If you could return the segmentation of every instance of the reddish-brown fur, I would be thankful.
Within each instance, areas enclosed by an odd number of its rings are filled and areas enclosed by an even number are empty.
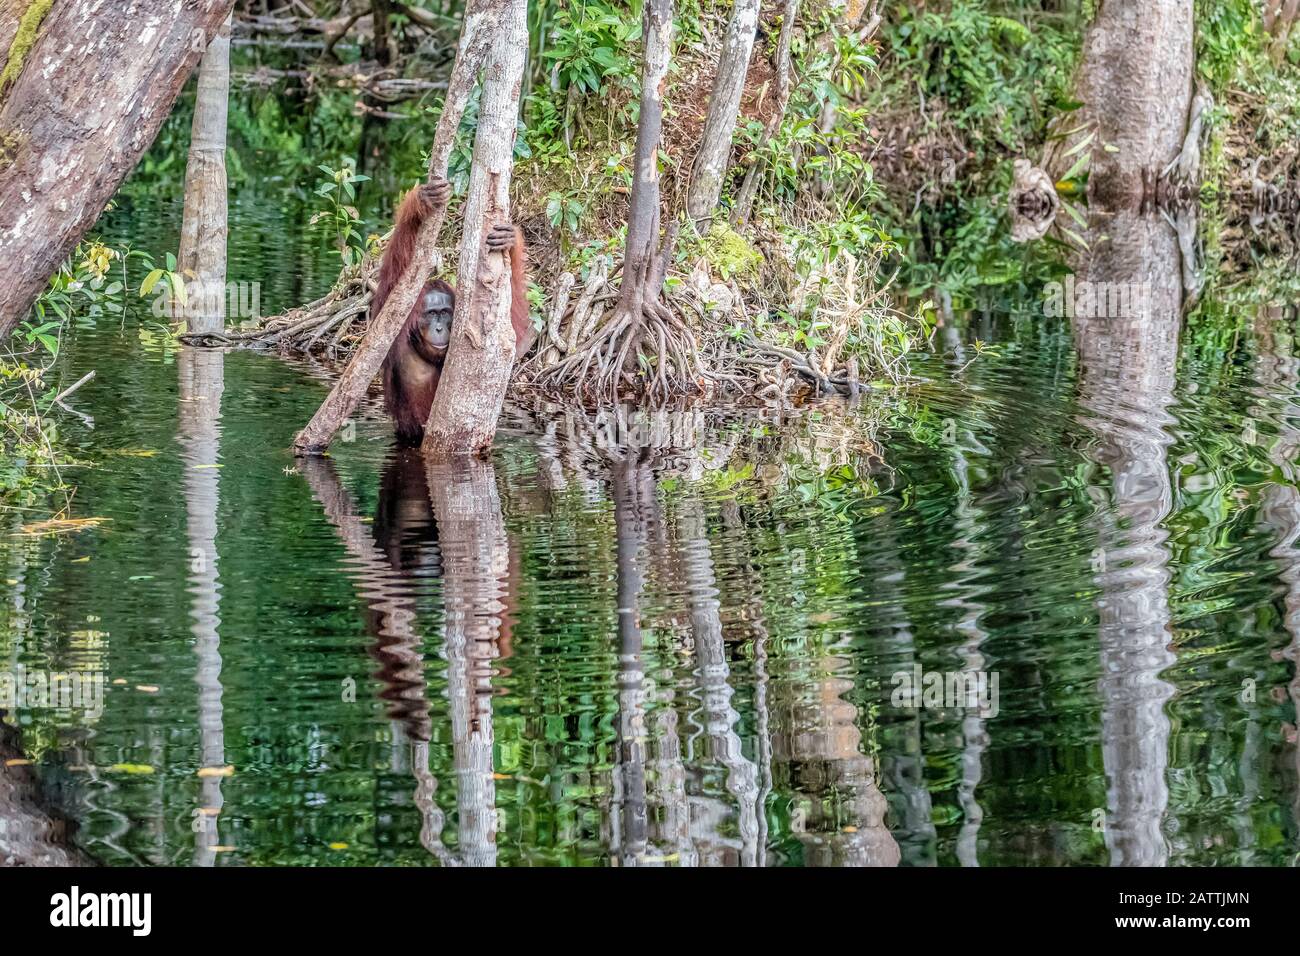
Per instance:
[[[432,350],[422,336],[420,328],[421,302],[425,293],[438,290],[454,295],[453,287],[440,280],[432,280],[426,283],[382,366],[386,410],[393,419],[397,436],[404,443],[417,443],[422,436],[437,389],[447,350]],[[407,194],[398,208],[394,232],[385,251],[371,308],[371,318],[379,315],[394,286],[411,261],[420,224],[434,211],[428,187],[416,187]],[[521,231],[515,226],[515,243],[508,253],[511,269],[511,320],[516,340],[516,361],[527,353],[535,336],[528,309],[526,248]]]

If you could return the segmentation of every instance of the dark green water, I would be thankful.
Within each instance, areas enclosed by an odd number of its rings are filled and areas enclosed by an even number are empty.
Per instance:
[[[73,515],[106,520],[77,534],[19,535],[30,514],[9,512],[0,531],[0,665],[9,673],[102,675],[102,708],[16,707],[0,754],[27,789],[0,790],[0,849],[31,855],[68,835],[75,852],[105,864],[888,865],[1065,864],[1290,865],[1298,852],[1295,658],[1300,641],[1300,501],[1292,461],[1300,439],[1299,362],[1286,320],[1256,321],[1223,349],[1183,332],[1168,309],[1137,328],[1108,327],[1077,348],[1068,320],[980,315],[944,330],[944,353],[917,362],[924,386],[852,407],[835,402],[784,416],[718,408],[631,425],[512,401],[491,464],[472,474],[426,474],[420,462],[395,456],[376,402],[330,459],[299,468],[285,449],[326,391],[324,371],[263,355],[180,351],[132,321],[75,332],[60,361],[68,384],[93,367],[99,376],[72,400],[96,425],[64,424],[79,457]],[[268,278],[267,309],[305,296],[291,242],[236,205],[231,278]],[[177,209],[126,208],[107,225],[166,248]],[[902,680],[982,678],[989,697],[899,697]],[[975,338],[1000,345],[971,363]]]

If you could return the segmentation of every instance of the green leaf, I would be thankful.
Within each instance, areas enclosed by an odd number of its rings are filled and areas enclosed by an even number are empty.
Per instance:
[[[141,285],[139,295],[142,297],[149,295],[158,281],[164,274],[164,270],[159,268],[154,268],[146,277]]]
[[[174,296],[181,306],[183,308],[187,307],[187,294],[183,277],[177,273],[171,272],[169,275],[170,282],[173,290]]]
[[[1096,132],[1095,130],[1064,153],[1064,157],[1067,158],[1087,147],[1096,137]]]

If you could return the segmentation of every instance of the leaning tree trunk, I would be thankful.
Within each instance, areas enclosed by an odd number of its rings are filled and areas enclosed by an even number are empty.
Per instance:
[[[716,213],[726,172],[758,24],[761,0],[735,0],[718,66],[713,94],[686,202],[687,214],[698,224],[709,219]]]
[[[227,257],[227,179],[225,161],[230,72],[229,63],[231,22],[228,18],[208,45],[200,70],[186,175],[184,211],[178,261],[179,271],[193,273],[193,281],[187,283],[186,322],[189,333],[222,332],[225,320]]]
[[[452,341],[427,424],[422,449],[436,461],[485,452],[492,442],[513,366],[516,338],[511,319],[512,296],[511,273],[505,253],[485,253],[485,239],[493,223],[509,221],[509,190],[527,45],[527,0],[511,0],[496,24],[495,42],[484,72],[482,96],[467,200],[465,204]]]
[[[381,312],[372,318],[349,364],[307,426],[296,437],[293,450],[298,454],[322,453],[364,397],[405,320],[414,305],[433,262],[438,237],[446,212],[445,206],[434,211],[421,225],[410,265],[394,286]],[[499,34],[499,27],[517,0],[468,0],[455,64],[431,150],[428,171],[430,181],[445,177],[451,152],[466,106],[477,83],[477,76]]]
[[[233,0],[191,0],[185,3],[160,4],[153,0],[58,0],[40,24],[38,37],[19,66],[15,80],[0,95],[0,260],[5,263],[6,281],[0,284],[0,340],[24,317],[50,277],[65,260],[153,140],[207,41],[230,12]]]
[[[734,225],[741,225],[747,222],[752,211],[764,167],[763,153],[778,133],[787,113],[792,87],[792,43],[801,0],[785,0],[776,58],[775,106],[767,122],[752,164],[746,173],[732,216]]]

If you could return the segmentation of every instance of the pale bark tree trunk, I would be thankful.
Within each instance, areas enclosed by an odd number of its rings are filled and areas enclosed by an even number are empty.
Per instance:
[[[224,739],[222,667],[220,648],[220,587],[216,538],[219,483],[221,397],[224,389],[224,355],[219,351],[184,349],[179,357],[180,440],[185,471],[183,482],[189,550],[189,592],[192,597],[190,613],[195,655],[201,770],[218,771],[226,766]],[[224,804],[220,773],[209,773],[201,778],[197,815],[194,822],[195,844],[193,859],[195,866],[214,867],[219,837],[218,819]]]
[[[0,285],[0,340],[24,317],[50,277],[69,254],[153,140],[205,44],[232,9],[232,0],[201,0],[163,5],[145,0],[59,0],[40,24],[39,36],[0,104],[0,260],[6,264],[6,281]]]
[[[527,0],[509,0],[496,20],[493,46],[484,72],[483,89],[469,187],[464,211],[452,340],[426,428],[422,449],[426,455],[440,460],[485,453],[492,443],[513,366],[516,338],[510,316],[512,301],[511,270],[505,253],[486,253],[485,238],[494,223],[509,221],[509,190],[527,44]]]
[[[697,225],[712,218],[716,214],[731,153],[733,139],[756,35],[761,0],[735,0],[718,65],[713,93],[686,201],[687,213]]]
[[[321,453],[364,398],[394,340],[414,305],[433,262],[438,236],[447,211],[444,206],[422,222],[410,266],[393,288],[380,314],[372,317],[362,341],[338,381],[306,427],[295,437],[294,450],[298,455]],[[468,0],[454,68],[431,150],[428,171],[430,181],[446,177],[449,158],[467,103],[477,83],[478,74],[500,36],[500,23],[520,0]]]
[[[978,867],[979,833],[983,818],[983,810],[978,801],[977,791],[982,778],[982,761],[990,743],[985,714],[969,700],[963,702],[961,776],[957,791],[958,803],[962,811],[962,823],[956,839],[955,852],[959,865],[966,867]],[[964,557],[952,568],[963,576],[977,574],[983,562],[995,559],[979,532],[986,526],[987,517],[983,508],[975,502],[971,489],[971,466],[964,448],[958,446],[953,449],[953,471],[958,481],[958,499],[954,519],[958,536],[951,544],[951,549]],[[941,602],[960,611],[962,616],[956,627],[957,632],[967,639],[953,650],[962,660],[961,672],[968,675],[968,680],[991,679],[985,670],[986,659],[981,649],[989,634],[979,624],[989,609],[985,603],[973,599],[968,585],[954,583],[959,595]]]
[[[748,169],[742,184],[733,214],[733,224],[740,225],[746,223],[751,215],[761,179],[764,165],[761,154],[770,144],[779,131],[787,112],[792,90],[792,43],[801,0],[786,0],[782,15],[782,24],[779,36],[776,63],[775,107],[765,126],[756,154],[755,162]]]
[[[1193,0],[1105,0],[1086,34],[1081,65],[1075,81],[1076,96],[1085,106],[1067,120],[1072,127],[1085,127],[1062,143],[1045,165],[1055,178],[1078,157],[1064,155],[1071,146],[1090,134],[1089,201],[1108,208],[1132,206],[1155,198],[1158,179],[1182,149],[1193,92]]]
[[[1082,421],[1097,437],[1094,459],[1112,475],[1111,509],[1098,520],[1098,547],[1093,560],[1101,597],[1098,602],[1103,761],[1108,781],[1105,836],[1113,865],[1159,866],[1167,863],[1168,849],[1163,830],[1170,797],[1166,774],[1171,727],[1165,705],[1175,691],[1160,675],[1177,660],[1169,649],[1171,556],[1165,524],[1173,503],[1168,456],[1175,420],[1168,410],[1173,403],[1183,293],[1177,235],[1160,216],[1120,210],[1090,225],[1090,250],[1080,264],[1076,280],[1130,290],[1128,308],[1112,308],[1113,298],[1096,293],[1093,308],[1079,309],[1073,323],[1080,364],[1080,406],[1087,411]],[[1078,286],[1080,307],[1097,286]]]
[[[500,654],[499,643],[509,565],[509,547],[494,470],[488,461],[463,461],[455,463],[430,463],[427,470],[429,492],[437,522],[444,577],[444,651],[448,664],[447,679],[456,774],[460,848],[464,865],[482,867],[497,865],[495,788],[493,755],[492,662]]]
[[[743,742],[737,730],[741,718],[732,702],[735,692],[731,684],[713,556],[708,537],[703,504],[697,496],[683,500],[679,506],[680,557],[683,568],[699,675],[699,685],[706,732],[713,756],[725,769],[725,785],[737,808],[733,824],[739,836],[739,866],[754,867],[758,857],[759,773],[757,765],[745,756]]]
[[[626,461],[615,465],[611,473],[616,539],[617,614],[620,651],[618,678],[618,717],[619,739],[611,799],[611,855],[624,867],[639,866],[648,855],[649,821],[646,771],[647,759],[646,692],[644,672],[644,644],[640,615],[640,601],[645,581],[642,563],[646,535],[644,510],[653,506],[653,494],[648,501],[641,498],[648,469]]]
[[[188,333],[220,333],[224,328],[226,312],[227,238],[227,179],[225,161],[230,72],[229,60],[231,20],[227,19],[207,46],[200,69],[185,183],[185,203],[177,267],[186,275],[187,303],[185,313]]]

